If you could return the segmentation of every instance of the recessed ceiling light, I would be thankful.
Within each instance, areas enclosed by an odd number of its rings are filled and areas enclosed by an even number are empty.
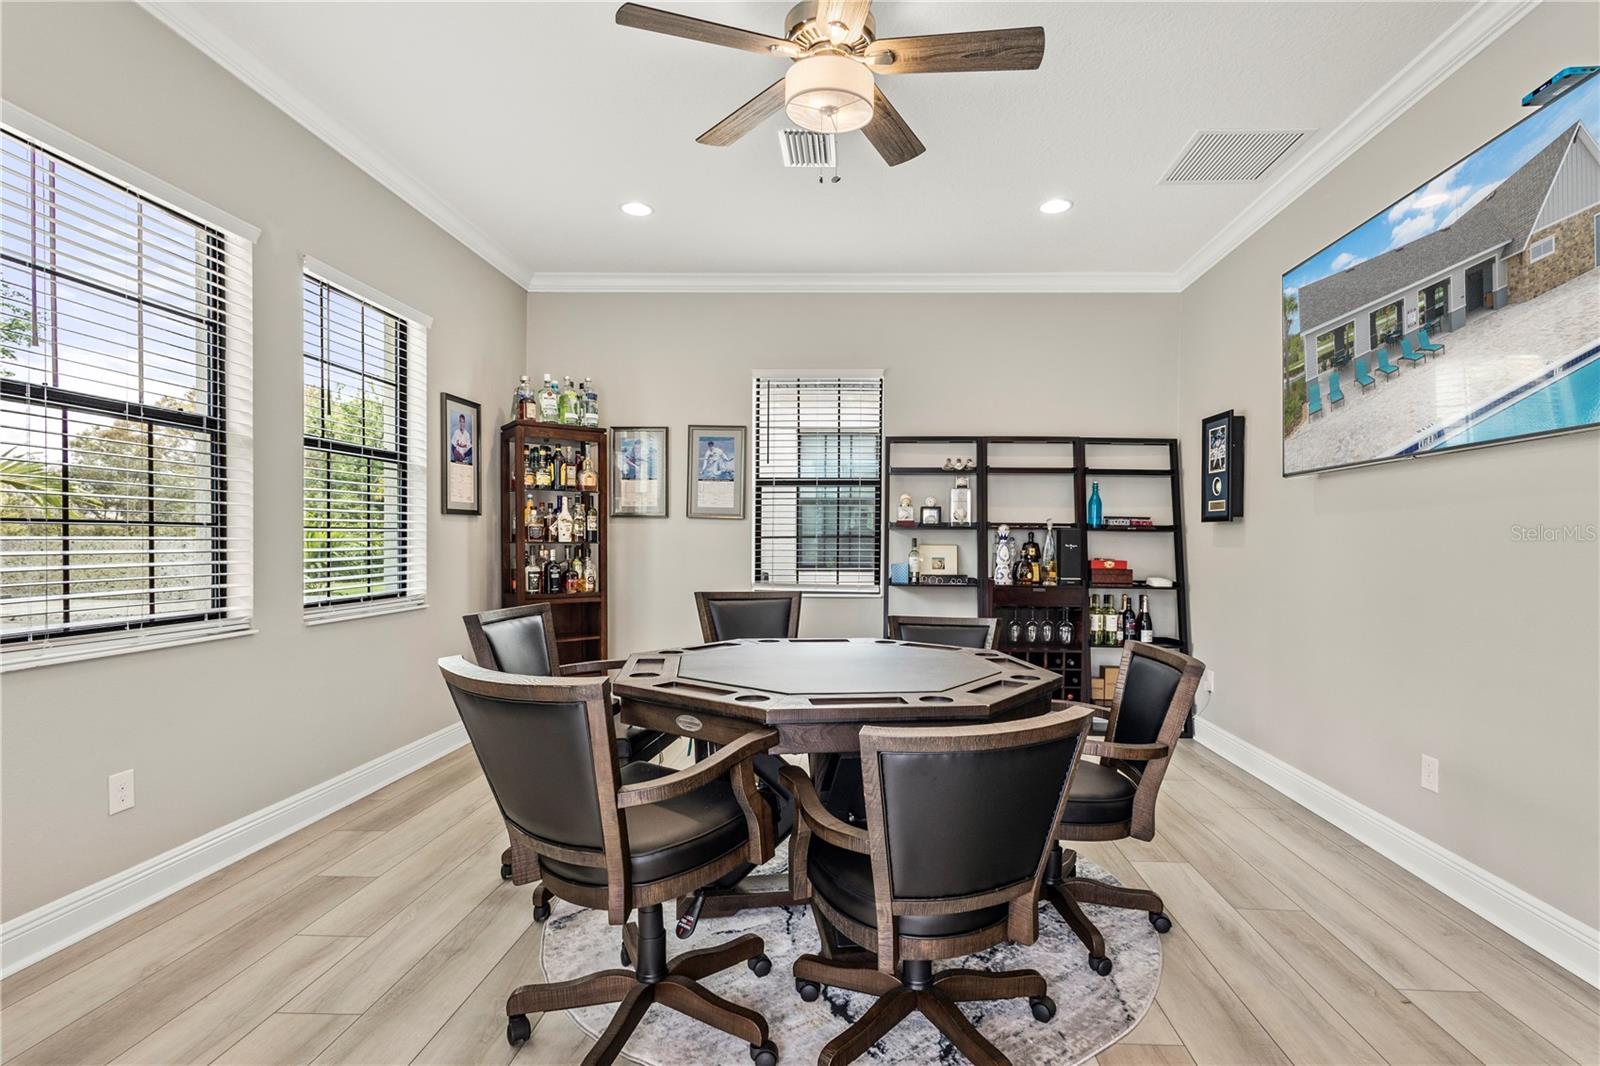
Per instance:
[[[637,201],[630,201],[620,205],[621,211],[631,216],[638,217],[643,217],[651,215],[654,209],[649,205],[643,202]]]
[[[1058,198],[1052,198],[1041,203],[1039,207],[1040,212],[1051,215],[1063,213],[1070,209],[1072,205],[1070,201]]]

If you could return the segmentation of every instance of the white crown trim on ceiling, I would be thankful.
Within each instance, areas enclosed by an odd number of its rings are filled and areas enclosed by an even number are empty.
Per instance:
[[[1537,6],[1539,0],[1481,0],[1341,124],[1271,178],[1261,194],[1175,271],[1140,273],[1065,272],[1057,273],[881,274],[796,273],[790,274],[708,273],[538,273],[467,220],[438,195],[317,107],[231,38],[191,11],[201,5],[175,0],[139,0],[152,15],[527,291],[543,293],[825,292],[1054,293],[1123,292],[1181,292],[1408,109],[1434,84],[1456,71]]]

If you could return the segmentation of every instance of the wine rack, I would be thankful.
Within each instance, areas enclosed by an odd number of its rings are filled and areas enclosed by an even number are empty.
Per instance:
[[[603,659],[607,656],[607,608],[610,576],[607,567],[610,458],[607,430],[520,420],[501,426],[501,598],[503,606],[547,602],[551,607],[559,657],[562,664]],[[545,552],[566,563],[575,557],[594,560],[595,589],[571,592],[529,588],[527,569],[530,561]],[[557,541],[553,535],[532,538],[526,519],[530,505],[560,507],[564,500],[569,509],[577,504],[596,515],[596,530],[573,534],[571,541]],[[538,487],[530,477],[544,448],[558,454],[570,454],[580,465],[586,457],[594,467],[593,487]]]

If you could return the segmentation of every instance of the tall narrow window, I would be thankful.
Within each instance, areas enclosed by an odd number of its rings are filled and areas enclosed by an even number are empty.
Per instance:
[[[882,379],[880,375],[772,374],[755,378],[755,489],[754,584],[826,591],[876,592],[879,586],[881,533]]]
[[[0,639],[6,668],[98,655],[247,629],[251,617],[250,240],[220,229],[8,129],[3,136],[3,218],[0,222],[0,536]]]
[[[426,545],[425,324],[389,310],[326,279],[309,265],[304,278],[304,508],[303,600],[308,622],[421,606],[424,602]]]

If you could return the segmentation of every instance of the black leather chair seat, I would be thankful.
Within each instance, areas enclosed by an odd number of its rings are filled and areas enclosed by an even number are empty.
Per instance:
[[[877,922],[871,861],[869,857],[825,843],[814,837],[810,844],[807,859],[808,871],[814,890],[839,912],[866,926],[875,927]],[[973,911],[941,915],[901,915],[898,920],[898,930],[902,936],[938,937],[956,935],[984,928],[1006,920],[1008,907],[1003,905]]]
[[[1101,763],[1085,759],[1080,761],[1072,781],[1069,796],[1062,817],[1063,823],[1082,824],[1111,824],[1131,819],[1135,787],[1127,778]]]
[[[627,828],[633,884],[643,884],[668,878],[712,861],[748,843],[745,816],[727,779],[722,777],[686,795],[655,804],[626,809],[621,813]],[[580,866],[541,856],[540,867],[560,879],[578,884],[600,886],[608,881],[604,868]],[[672,769],[651,763],[632,763],[620,768],[622,784],[633,784],[671,775]]]

